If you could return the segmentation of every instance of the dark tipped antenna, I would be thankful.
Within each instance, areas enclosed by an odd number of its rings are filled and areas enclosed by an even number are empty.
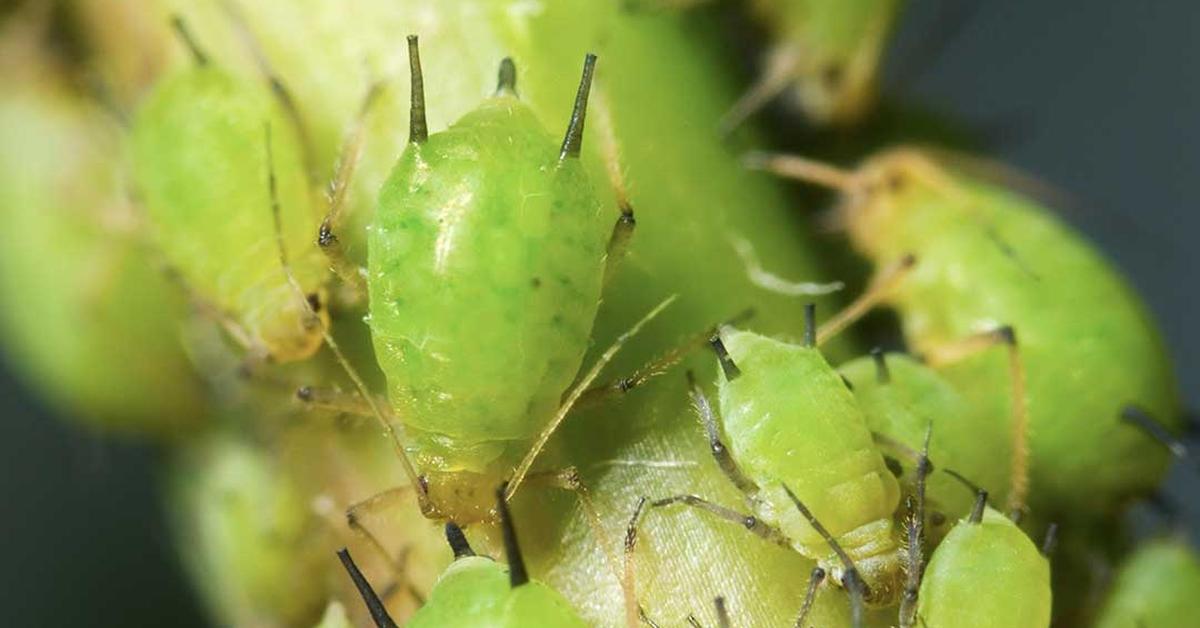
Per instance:
[[[844,570],[842,581],[843,586],[850,592],[852,605],[852,625],[856,628],[862,628],[864,599],[870,595],[870,589],[862,579],[853,561],[833,536],[819,521],[807,507],[785,483],[783,488],[793,503],[809,523],[827,543],[843,564]]]
[[[517,97],[517,69],[515,63],[511,57],[505,57],[501,62],[499,67],[496,94],[497,95],[509,94]]]
[[[1059,525],[1055,522],[1051,522],[1048,527],[1041,547],[1041,552],[1045,557],[1050,558],[1057,546]]]
[[[709,343],[716,355],[718,359],[724,375],[727,381],[732,381],[740,377],[741,373],[739,368],[729,355],[727,349],[722,340],[719,331],[710,338]]]
[[[797,628],[803,628],[803,624],[811,610],[812,606],[814,602],[817,589],[826,576],[825,570],[818,566],[812,570],[808,584],[804,600],[794,625]]]
[[[561,148],[559,162],[563,161],[568,158],[578,158],[581,153],[586,114],[597,58],[595,54],[588,53],[585,58],[582,76],[578,89],[573,110],[566,134]]]
[[[891,383],[891,376],[884,350],[878,346],[870,350],[870,354],[874,362],[876,369],[876,379],[878,383],[883,384]]]
[[[714,600],[714,604],[717,616],[718,624],[719,628],[731,628],[732,624],[726,605],[726,599],[722,596],[717,596]]]
[[[465,536],[462,528],[452,521],[445,524],[445,536],[449,545],[453,552],[455,560],[476,555]]]
[[[407,38],[410,69],[411,92],[410,97],[410,127],[409,143],[423,144],[428,138],[428,131],[423,83],[423,74],[421,66],[418,37],[410,34]]]
[[[378,628],[396,628],[397,625],[388,613],[386,608],[378,595],[354,562],[347,549],[343,548],[336,553],[349,575],[368,609],[370,616]]]
[[[1171,433],[1144,409],[1134,404],[1128,404],[1121,411],[1121,419],[1125,422],[1135,426],[1159,443],[1178,459],[1186,459],[1188,455],[1188,450],[1185,444]]]
[[[206,66],[209,62],[208,56],[198,44],[182,16],[175,13],[171,18],[171,25],[177,36],[184,45],[190,52],[195,62],[199,66]]]
[[[947,468],[943,471],[949,474],[975,493],[976,500],[968,520],[971,523],[976,524],[981,523],[984,511],[988,498],[988,492],[961,474],[951,469]]]
[[[817,329],[816,318],[816,304],[811,302],[804,305],[804,330],[803,343],[805,347],[811,348],[816,346]]]
[[[525,584],[529,581],[528,573],[520,550],[516,533],[505,496],[508,482],[504,482],[497,491],[497,510],[500,517],[506,556],[509,566],[510,587],[516,588]]]

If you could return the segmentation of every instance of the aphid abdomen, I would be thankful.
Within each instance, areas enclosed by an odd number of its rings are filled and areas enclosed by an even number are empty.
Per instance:
[[[995,510],[987,508],[980,523],[960,521],[933,553],[925,571],[919,594],[918,617],[930,628],[948,628],[966,626],[985,628],[1036,628],[1049,626],[1051,607],[1050,574],[1049,562],[1020,528]]]
[[[293,271],[306,293],[318,292],[327,272],[313,239],[317,219],[304,170],[301,149],[293,128],[265,87],[250,83],[212,67],[198,67],[166,80],[156,89],[138,115],[133,132],[132,150],[139,193],[157,242],[170,263],[199,295],[232,316],[276,360],[292,360],[310,355],[320,344],[320,335],[306,309],[289,286],[280,263],[271,209],[267,148],[268,126],[280,205],[283,235]]]
[[[896,547],[893,534],[892,514],[899,502],[899,487],[882,460],[852,393],[816,349],[783,343],[750,332],[728,331],[721,335],[741,374],[733,380],[720,382],[720,407],[729,446],[742,471],[760,487],[756,507],[763,520],[778,526],[802,554],[835,564],[830,547],[798,511],[782,487],[788,486],[809,508],[856,562],[869,584],[876,585],[884,573],[893,571]]]
[[[382,190],[369,244],[370,323],[380,365],[387,376],[390,396],[416,443],[422,468],[482,471],[500,456],[509,468],[553,414],[580,365],[599,303],[606,240],[610,226],[601,204],[576,159],[558,160],[558,146],[527,107],[510,95],[496,97],[449,129],[407,149]]]

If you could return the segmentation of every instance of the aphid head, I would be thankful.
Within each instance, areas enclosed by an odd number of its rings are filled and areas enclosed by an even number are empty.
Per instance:
[[[287,362],[305,359],[317,351],[323,341],[322,326],[328,326],[330,321],[326,306],[326,295],[323,289],[307,294],[303,300],[299,299],[291,287],[287,285],[277,287],[278,299],[263,299],[260,307],[245,314],[244,320],[248,328],[268,352],[271,359],[277,362]]]
[[[838,207],[839,223],[844,224],[854,247],[864,254],[877,259],[888,259],[897,257],[911,250],[910,235],[910,225],[914,224],[917,210],[926,206],[928,201],[953,189],[947,174],[931,159],[914,149],[897,149],[882,153],[868,160],[848,177],[849,184],[841,189],[842,199]]]

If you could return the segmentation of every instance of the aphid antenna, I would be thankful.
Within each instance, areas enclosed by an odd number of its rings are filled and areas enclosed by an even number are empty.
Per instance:
[[[268,185],[270,200],[270,208],[274,224],[276,245],[281,267],[287,282],[319,329],[324,341],[363,399],[387,436],[411,486],[415,490],[423,512],[429,509],[427,488],[424,481],[416,471],[393,425],[386,417],[376,398],[370,391],[365,382],[349,361],[325,324],[314,310],[292,269],[283,235],[282,217],[274,167],[271,126],[268,122],[264,124],[268,173]]]
[[[199,45],[184,18],[178,14],[174,14],[171,18],[171,25],[173,30],[180,41],[188,50],[197,66],[207,66],[210,61],[209,57]]]
[[[847,194],[853,192],[858,185],[857,176],[852,170],[845,169],[807,157],[760,151],[752,151],[744,155],[742,159],[743,164],[747,169],[763,171],[785,178],[794,179]]]
[[[453,553],[455,560],[467,557],[475,556],[476,554],[466,537],[462,528],[452,521],[448,521],[445,525],[444,533],[448,543]]]
[[[500,520],[506,557],[509,565],[510,588],[516,588],[529,582],[529,576],[520,549],[516,532],[506,498],[506,483],[497,488],[497,510]]]
[[[578,158],[581,153],[588,102],[593,82],[597,56],[589,52],[585,57],[582,74],[568,127],[561,148],[559,162],[564,161],[568,158]]]
[[[511,478],[507,484],[506,499],[511,499],[521,485],[533,464],[551,437],[580,399],[624,345],[677,299],[678,295],[671,295],[656,306],[629,329],[618,337],[596,361],[588,372],[580,379],[566,396],[555,414],[535,440],[526,456],[516,468]]]
[[[495,96],[509,95],[514,97],[518,97],[517,86],[517,69],[514,60],[510,57],[505,57],[500,64],[498,72],[497,86]]]
[[[1049,559],[1052,555],[1057,547],[1058,542],[1059,524],[1056,522],[1051,522],[1047,529],[1040,549],[1042,554]]]
[[[727,137],[751,116],[760,110],[781,93],[795,80],[800,68],[799,55],[789,54],[787,55],[772,55],[772,61],[765,70],[763,74],[734,104],[722,117],[718,124],[718,134],[722,137]]]
[[[976,524],[981,523],[985,507],[987,506],[988,492],[984,489],[953,469],[946,468],[942,470],[950,475],[976,494],[976,499],[969,518],[969,522]]]
[[[719,628],[731,628],[732,624],[726,604],[726,599],[722,596],[718,596],[714,598],[714,605],[717,617]]]
[[[635,559],[634,554],[638,538],[638,526],[647,502],[647,497],[641,496],[627,525],[623,551],[623,557],[622,588],[627,592],[625,601],[627,626],[636,626],[639,618],[645,618],[645,614],[636,600],[635,567]]]
[[[347,549],[343,548],[336,553],[349,575],[365,604],[373,621],[378,628],[397,628],[396,624],[389,614],[383,602],[353,560]]]
[[[818,586],[823,582],[826,576],[825,570],[822,567],[818,566],[812,570],[807,587],[805,597],[794,624],[795,628],[804,628],[804,623],[814,603]]]
[[[863,620],[864,604],[865,599],[870,593],[869,587],[862,579],[853,561],[833,536],[787,485],[783,483],[784,490],[793,503],[809,523],[827,543],[843,565],[844,571],[842,584],[850,592],[852,611],[852,624],[854,628],[861,628]]]
[[[757,489],[757,485],[743,474],[722,440],[719,425],[716,414],[709,399],[697,382],[693,371],[687,370],[686,375],[694,408],[702,423],[709,441],[710,450],[722,471],[743,494],[753,494]]]
[[[715,353],[720,364],[724,376],[727,381],[733,381],[741,376],[741,370],[731,358],[718,330],[717,332],[713,334],[709,341],[710,346]]]
[[[1181,460],[1186,460],[1189,455],[1187,446],[1178,438],[1172,434],[1146,410],[1134,404],[1128,404],[1122,410],[1120,416],[1123,421],[1136,427],[1164,447],[1175,457]]]
[[[867,313],[878,306],[898,288],[917,264],[917,257],[909,252],[878,271],[864,291],[848,305],[820,327],[817,333],[816,344],[820,346],[860,319]]]
[[[879,384],[888,384],[891,380],[891,376],[884,350],[880,347],[875,347],[871,349],[870,354],[874,362],[876,369],[876,379]]]
[[[410,71],[410,115],[409,142],[415,144],[421,144],[427,141],[429,133],[426,117],[426,110],[423,81],[423,74],[421,65],[418,36],[413,34],[407,36],[407,41]]]
[[[815,348],[817,343],[816,303],[809,302],[804,305],[804,322],[803,343],[805,347],[811,348]]]

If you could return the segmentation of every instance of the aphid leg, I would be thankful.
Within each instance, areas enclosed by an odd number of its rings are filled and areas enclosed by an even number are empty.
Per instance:
[[[363,521],[363,515],[388,505],[394,504],[409,493],[411,487],[402,487],[382,492],[348,507],[345,514],[347,524],[351,531],[365,539],[377,554],[384,560],[393,579],[392,583],[385,588],[384,599],[390,599],[392,595],[401,590],[405,590],[417,600],[421,600],[423,596],[413,587],[407,576],[405,565],[407,556],[405,551],[395,557]]]
[[[804,623],[815,601],[818,586],[823,582],[826,576],[825,570],[821,567],[817,566],[812,570],[803,602],[794,624],[795,628],[804,628]]]
[[[383,603],[370,584],[354,562],[348,551],[344,548],[337,552],[339,559],[351,578],[356,588],[359,592],[377,628],[396,628],[397,624],[392,619]]]
[[[852,171],[844,169],[816,160],[800,156],[754,151],[743,156],[743,165],[749,169],[763,171],[784,178],[798,180],[848,194],[854,191],[857,181],[856,174]]]
[[[379,403],[357,371],[345,356],[323,320],[319,317],[292,271],[283,235],[281,212],[274,166],[270,125],[266,124],[265,129],[270,207],[274,223],[275,236],[281,269],[299,301],[313,319],[327,345],[361,396],[371,408],[372,412],[389,440],[411,486],[416,489],[418,501],[423,512],[431,512],[425,485],[408,456],[394,426],[382,410]]]
[[[816,345],[820,346],[849,326],[890,297],[894,291],[907,277],[917,262],[916,256],[908,254],[881,269],[863,292],[850,304],[819,328],[816,338]]]
[[[260,42],[253,32],[241,11],[232,0],[221,0],[222,8],[232,23],[237,34],[243,45],[253,58],[259,71],[268,82],[275,98],[288,118],[297,134],[303,153],[303,158],[308,182],[315,188],[321,178],[316,160],[317,153],[312,133],[302,114],[297,100],[285,84],[270,62]]]
[[[852,560],[836,540],[788,486],[782,485],[786,493],[797,508],[809,523],[827,543],[842,563],[844,570],[842,578],[842,585],[850,592],[852,612],[852,625],[856,628],[861,628],[863,620],[864,604],[865,600],[870,594],[870,590],[861,577]]]
[[[988,499],[988,492],[961,474],[949,468],[943,470],[953,477],[969,489],[973,491],[977,497],[968,519],[969,522],[977,524],[981,522]]]
[[[206,66],[209,62],[208,56],[198,43],[183,17],[177,14],[171,17],[171,27],[180,41],[188,50],[197,66]]]
[[[753,310],[748,309],[729,319],[724,323],[705,330],[688,338],[649,363],[644,365],[630,375],[587,390],[578,403],[578,407],[590,407],[618,396],[622,396],[643,385],[650,380],[665,373],[680,362],[694,350],[712,341],[721,326],[734,325],[753,316]]]
[[[638,502],[627,526],[623,550],[622,588],[629,592],[636,593],[635,562],[635,552],[638,535],[638,523],[644,511],[647,501],[647,497],[641,497]],[[636,624],[636,615],[645,615],[635,600],[631,600],[634,596],[626,595],[626,618],[628,627]]]
[[[205,297],[188,282],[179,271],[164,261],[162,265],[167,279],[179,287],[186,296],[191,307],[201,316],[216,322],[229,338],[247,354],[240,370],[246,373],[253,373],[257,367],[270,359],[269,350],[256,340],[235,317]]]
[[[726,599],[722,596],[717,596],[714,600],[714,605],[717,617],[719,628],[731,628],[732,624],[730,616],[726,604]]]
[[[348,258],[338,236],[346,210],[346,201],[350,183],[361,157],[366,119],[382,90],[381,83],[372,83],[344,139],[333,177],[329,183],[327,193],[327,212],[319,228],[317,243],[328,259],[331,268],[341,281],[348,285],[357,299],[367,293],[363,271]]]
[[[372,407],[357,393],[350,393],[335,389],[314,387],[305,385],[296,389],[295,396],[305,407],[317,410],[322,410],[339,414],[346,414],[363,417],[373,417]],[[382,401],[378,401],[378,406],[386,411],[386,407]]]
[[[905,584],[899,611],[899,628],[913,628],[917,610],[918,595],[924,567],[923,551],[926,497],[926,481],[931,469],[928,454],[932,428],[931,423],[927,428],[922,449],[917,464],[917,470],[915,499],[911,496],[906,500],[907,514],[905,525],[906,536],[905,551]]]
[[[696,495],[688,494],[683,494],[663,498],[649,503],[650,508],[662,508],[677,504],[685,505],[711,514],[722,520],[742,526],[762,539],[780,546],[790,548],[791,544],[788,538],[777,528],[763,522],[755,516],[744,514],[729,508],[714,503]]]
[[[708,438],[711,452],[719,467],[728,479],[742,492],[748,495],[755,493],[759,488],[741,472],[720,436],[721,431],[716,412],[707,396],[697,383],[693,372],[689,370],[687,376],[693,406],[703,425]]]
[[[800,67],[800,57],[789,49],[780,49],[771,53],[767,61],[763,74],[755,84],[733,104],[728,112],[724,114],[718,124],[718,131],[721,136],[727,136],[748,119],[786,89],[795,80]]]
[[[576,403],[592,384],[603,369],[629,340],[633,337],[648,323],[674,302],[676,296],[672,295],[655,307],[645,316],[615,340],[611,346],[600,356],[592,367],[575,385],[565,398],[555,415],[538,436],[530,450],[514,471],[513,475],[507,486],[506,498],[511,499],[524,480],[532,465],[550,438],[559,427]]]
[[[1011,475],[1009,492],[1005,509],[1011,514],[1024,511],[1029,485],[1029,452],[1028,437],[1029,419],[1026,390],[1026,376],[1015,330],[1008,325],[993,330],[977,334],[957,342],[935,348],[924,355],[926,363],[936,369],[950,365],[998,345],[1003,345],[1008,349],[1011,397],[1010,406],[1012,442]]]
[[[1172,434],[1159,422],[1146,411],[1138,406],[1130,404],[1122,409],[1120,417],[1124,422],[1132,424],[1169,451],[1172,455],[1181,460],[1185,460],[1188,456],[1188,449],[1184,442]]]
[[[615,223],[606,249],[604,283],[606,287],[615,275],[616,270],[627,253],[636,225],[636,221],[622,167],[622,162],[613,119],[608,101],[603,91],[597,90],[592,107],[601,144],[601,154],[610,185],[613,191],[620,214]]]

